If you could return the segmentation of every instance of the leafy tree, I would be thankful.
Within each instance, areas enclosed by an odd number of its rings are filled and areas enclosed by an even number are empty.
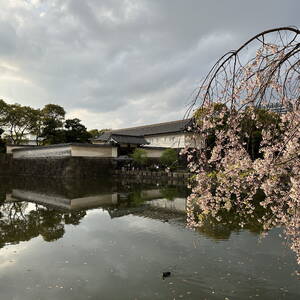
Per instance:
[[[7,129],[6,137],[11,143],[16,144],[20,144],[24,141],[27,134],[31,133],[34,127],[37,120],[37,111],[29,106],[22,106],[19,104],[8,104],[1,100],[0,101],[0,125]]]
[[[6,140],[14,144],[20,144],[26,141],[26,135],[30,133],[35,135],[37,144],[41,144],[46,145],[63,143],[80,142],[78,143],[88,142],[92,135],[88,133],[86,128],[78,118],[65,120],[65,109],[59,105],[53,104],[48,104],[42,109],[34,109],[28,106],[22,106],[19,104],[8,104],[4,101],[0,99],[0,126],[5,129]],[[3,148],[4,141],[0,140],[0,148]],[[98,129],[96,133],[94,130],[93,134],[102,134]]]
[[[54,104],[47,104],[41,111],[41,132],[40,136],[43,140],[44,145],[54,144],[65,143],[65,133],[63,129],[64,120],[66,112],[65,112],[64,108],[58,105]]]
[[[57,128],[61,128],[63,125],[63,124],[65,117],[66,112],[65,112],[64,108],[59,105],[53,104],[47,104],[42,110],[43,119],[46,121],[48,120],[52,120],[53,121],[53,125],[56,125]]]
[[[81,143],[88,142],[91,137],[91,135],[87,130],[85,126],[80,123],[82,121],[77,118],[73,118],[75,119],[69,119],[65,121],[65,123],[64,127],[66,128],[65,135],[65,141],[68,143],[77,142]]]
[[[64,225],[67,224],[79,225],[81,219],[86,215],[86,211],[79,211],[67,213],[62,212],[62,211],[36,204],[34,208],[28,209],[28,203],[23,201],[21,202],[9,202],[0,204],[1,211],[0,218],[0,229],[2,234],[0,240],[0,249],[8,243],[12,243],[17,244],[22,241],[27,241],[40,235],[46,241],[50,242],[61,238],[65,234]]]
[[[173,168],[177,166],[178,156],[176,150],[172,149],[174,148],[168,148],[170,149],[165,149],[162,154],[160,158],[160,162],[165,166],[167,167],[171,167]]]
[[[43,145],[49,145],[54,144],[65,143],[65,132],[63,129],[59,128],[57,128],[57,124],[55,120],[51,119],[48,119],[43,122],[44,127],[41,134],[41,138],[43,139]]]
[[[141,166],[145,165],[148,159],[147,155],[146,150],[140,148],[136,148],[131,156],[136,164],[140,165]]]
[[[101,136],[101,130],[96,129],[92,129],[87,132],[91,135],[92,140],[93,139],[94,139],[98,137],[100,134]]]
[[[103,134],[103,133],[107,131],[111,131],[111,129],[108,129],[107,128],[103,129],[97,130],[99,129],[93,129],[88,131],[91,136],[92,139],[94,139],[98,137]]]
[[[36,116],[36,120],[32,127],[31,133],[36,136],[36,144],[39,145],[42,143],[42,135],[44,127],[44,120],[42,111],[39,109],[38,108],[35,112]]]

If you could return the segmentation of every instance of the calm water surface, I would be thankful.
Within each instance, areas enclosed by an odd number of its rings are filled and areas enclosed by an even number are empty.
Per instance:
[[[249,224],[242,230],[234,226],[234,221],[227,224],[213,223],[197,231],[191,231],[185,227],[185,200],[187,192],[184,186],[144,185],[125,182],[110,183],[103,180],[80,182],[69,181],[37,180],[1,178],[0,191],[0,299],[32,300],[37,299],[225,299],[300,299],[300,282],[294,272],[297,268],[296,257],[280,236],[282,230],[278,228],[271,230],[266,238],[260,238],[258,224]],[[171,272],[171,276],[163,279],[162,272]]]

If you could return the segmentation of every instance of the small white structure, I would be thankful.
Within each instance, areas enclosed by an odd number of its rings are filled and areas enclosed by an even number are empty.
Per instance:
[[[34,158],[41,158],[54,157],[58,158],[63,157],[93,157],[112,158],[117,157],[117,147],[110,145],[77,144],[74,143],[70,144],[60,144],[48,146],[25,147],[17,149],[12,149],[13,159]]]
[[[26,149],[30,148],[35,147],[34,145],[29,145],[25,144],[27,145],[22,144],[18,145],[13,144],[9,144],[7,145],[6,146],[6,153],[8,154],[12,154],[12,151],[15,149],[19,149],[28,148]]]

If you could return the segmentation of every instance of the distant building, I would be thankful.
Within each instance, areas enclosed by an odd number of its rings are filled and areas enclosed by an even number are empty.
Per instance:
[[[268,103],[270,104],[260,106],[260,108],[265,109],[269,111],[276,112],[274,113],[284,114],[292,110],[292,107],[288,107],[283,105],[284,104],[278,103]]]
[[[125,154],[137,147],[142,147],[148,150],[152,149],[156,150],[168,148],[180,149],[190,144],[191,140],[190,138],[191,134],[187,132],[187,126],[191,123],[191,119],[184,119],[186,120],[181,120],[140,126],[113,130],[104,132],[104,133],[92,141],[95,144],[106,144],[108,143],[117,145],[119,148],[119,154]]]

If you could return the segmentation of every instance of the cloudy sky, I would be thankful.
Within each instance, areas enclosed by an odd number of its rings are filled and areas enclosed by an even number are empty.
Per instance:
[[[119,0],[0,0],[0,99],[40,108],[49,103],[61,104],[68,112],[67,117],[79,117],[88,128],[118,128],[179,119],[183,117],[190,96],[214,61],[226,51],[237,48],[240,43],[260,31],[277,26],[295,25],[299,27],[300,0]]]

